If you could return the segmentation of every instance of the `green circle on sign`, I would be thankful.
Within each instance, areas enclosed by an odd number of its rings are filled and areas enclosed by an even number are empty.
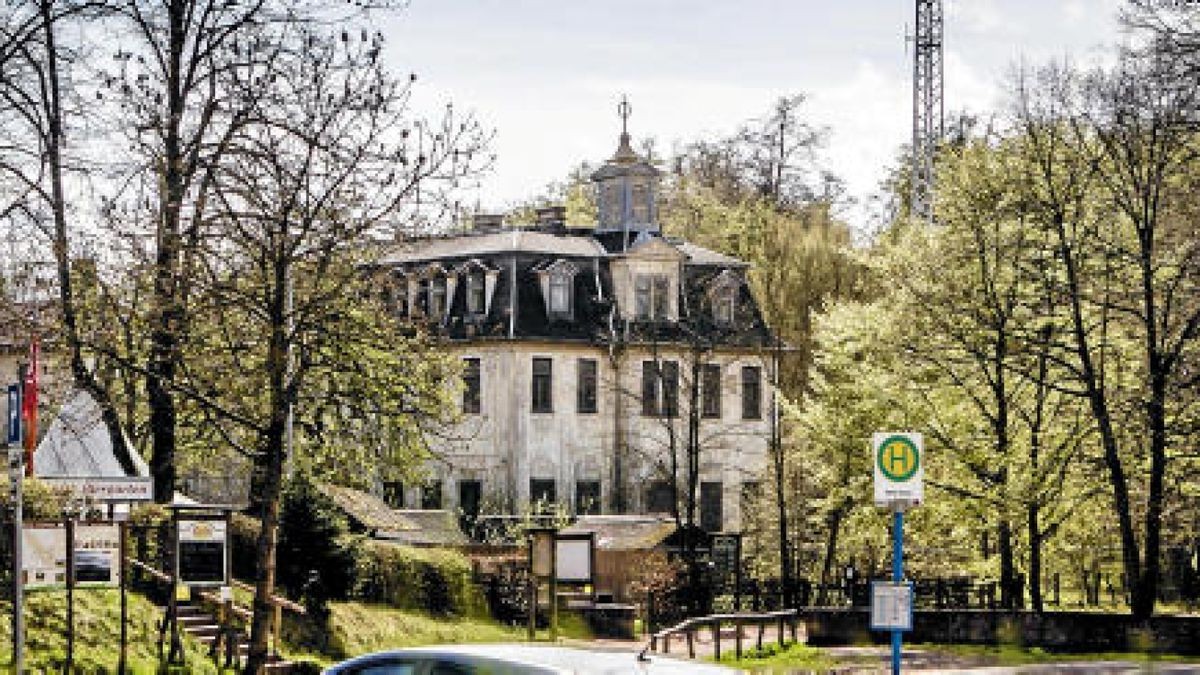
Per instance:
[[[887,438],[879,446],[877,454],[877,464],[884,476],[893,481],[900,482],[909,480],[918,470],[920,461],[920,454],[915,444],[906,436],[895,435]]]

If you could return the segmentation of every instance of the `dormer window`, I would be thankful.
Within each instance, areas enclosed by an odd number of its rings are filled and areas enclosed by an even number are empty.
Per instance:
[[[448,281],[445,270],[441,266],[434,264],[421,271],[417,281],[413,302],[415,313],[431,320],[440,320],[445,316],[447,308],[448,288]]]
[[[481,315],[485,313],[485,277],[483,271],[476,269],[468,273],[466,279],[466,298],[467,312],[472,315]]]
[[[429,317],[433,319],[440,319],[446,313],[446,277],[439,275],[428,280],[428,299],[427,304]]]
[[[570,319],[573,315],[573,303],[574,278],[578,271],[574,264],[567,260],[559,259],[548,265],[536,270],[539,278],[548,317],[554,319]]]
[[[725,270],[713,280],[708,293],[710,305],[714,322],[721,325],[728,325],[733,323],[735,319],[738,293],[741,282],[735,273]]]
[[[635,287],[635,317],[640,320],[666,320],[669,315],[670,280],[667,274],[640,274],[636,276]]]
[[[571,311],[571,279],[563,274],[555,274],[550,277],[549,284],[550,291],[549,296],[550,301],[549,306],[549,310],[552,315],[569,315]]]

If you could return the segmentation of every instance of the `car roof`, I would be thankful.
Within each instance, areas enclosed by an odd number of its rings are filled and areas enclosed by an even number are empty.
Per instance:
[[[356,658],[333,667],[325,672],[331,675],[344,672],[341,668],[365,665],[376,659],[394,657],[416,657],[495,666],[515,666],[521,668],[520,673],[557,673],[571,675],[727,675],[738,671],[720,666],[657,656],[645,661],[639,661],[636,653],[625,651],[608,651],[546,645],[516,644],[473,644],[414,648],[394,650]]]

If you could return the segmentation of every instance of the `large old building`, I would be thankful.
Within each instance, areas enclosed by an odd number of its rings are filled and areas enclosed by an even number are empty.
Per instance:
[[[478,218],[471,232],[406,242],[380,262],[398,290],[393,305],[401,315],[426,324],[464,360],[463,421],[437,449],[429,484],[422,486],[387,485],[385,491],[396,506],[458,509],[464,513],[515,513],[552,504],[574,513],[667,513],[676,494],[681,504],[691,475],[696,478],[699,522],[708,531],[740,529],[742,496],[756,486],[765,463],[771,423],[770,360],[771,335],[748,288],[745,262],[662,234],[656,216],[657,169],[632,151],[628,133],[622,133],[616,155],[593,174],[599,211],[596,225],[576,226],[565,222],[563,208],[540,209],[536,227],[504,229],[497,220]]]

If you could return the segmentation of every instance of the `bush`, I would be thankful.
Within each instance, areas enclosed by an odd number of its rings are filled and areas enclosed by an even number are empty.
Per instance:
[[[457,552],[444,549],[420,549],[376,541],[365,541],[358,547],[356,595],[365,601],[385,603],[402,609],[419,610],[442,616],[481,616],[486,614],[483,596],[473,582],[471,566],[467,558]]]
[[[302,599],[323,614],[327,599],[346,599],[353,588],[355,562],[353,540],[346,537],[348,530],[346,519],[331,499],[321,492],[306,474],[298,474],[286,486],[282,496],[277,552],[277,584],[291,597]]]

